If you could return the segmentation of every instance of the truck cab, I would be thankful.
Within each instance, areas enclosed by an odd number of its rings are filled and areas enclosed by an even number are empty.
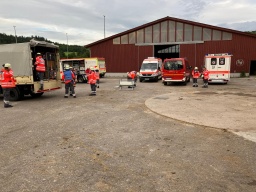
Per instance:
[[[139,77],[140,82],[144,81],[145,80],[152,80],[157,82],[157,81],[161,79],[162,75],[161,68],[162,63],[162,59],[153,57],[148,57],[148,58],[143,60],[140,70]]]
[[[176,82],[180,82],[184,84],[185,85],[188,83],[186,82],[190,82],[190,78],[191,66],[189,66],[189,63],[187,59],[185,58],[168,58],[170,59],[165,59],[162,66],[162,82],[165,86],[166,85],[169,83]]]

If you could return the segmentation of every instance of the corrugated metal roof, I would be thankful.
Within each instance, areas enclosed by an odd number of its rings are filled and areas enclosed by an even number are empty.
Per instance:
[[[162,18],[154,21],[131,29],[106,38],[100,40],[92,43],[90,44],[85,45],[86,48],[88,48],[95,45],[115,38],[121,36],[125,34],[129,34],[130,33],[147,27],[164,21],[173,21],[189,24],[206,28],[209,28],[218,30],[227,32],[232,33],[248,36],[256,38],[256,35],[245,32],[240,31],[236,30],[229,29],[211,25],[201,23],[197,22],[190,21],[167,16],[167,17]]]

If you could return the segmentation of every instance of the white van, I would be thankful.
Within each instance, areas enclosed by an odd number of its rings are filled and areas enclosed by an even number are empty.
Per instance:
[[[151,80],[156,81],[156,82],[162,78],[161,68],[162,64],[162,59],[153,57],[148,57],[148,58],[143,60],[140,70],[139,77],[140,82],[142,82],[144,80]]]

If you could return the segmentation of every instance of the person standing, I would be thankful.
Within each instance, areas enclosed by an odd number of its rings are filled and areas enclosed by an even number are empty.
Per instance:
[[[40,89],[38,89],[42,91],[43,89],[43,81],[45,70],[45,60],[43,58],[41,53],[37,53],[35,64],[36,68],[36,71],[38,75],[40,83]]]
[[[13,76],[13,72],[11,68],[11,64],[7,63],[6,63],[3,65],[4,69],[2,71],[2,78],[1,87],[2,85],[4,100],[3,98],[4,104],[4,108],[8,108],[13,107],[9,102],[10,98],[10,90],[16,86],[15,84],[15,80]]]
[[[200,71],[199,73],[198,67],[195,67],[193,71],[192,70],[193,83],[193,87],[198,87],[198,82],[197,81],[200,76]]]
[[[88,83],[90,84],[91,88],[91,92],[90,96],[95,96],[96,94],[96,80],[97,80],[94,67],[91,67],[90,70],[91,71],[89,75],[88,76]]]
[[[65,93],[64,98],[68,98],[69,91],[71,90],[71,91],[73,98],[76,98],[76,95],[74,90],[75,74],[71,71],[69,66],[66,65],[65,68],[65,70],[63,74],[62,79],[64,81],[65,85]]]
[[[203,73],[202,71],[203,81],[204,83],[202,87],[204,88],[208,88],[208,83],[209,75],[209,71],[205,68],[207,67],[203,67]]]
[[[96,80],[96,87],[99,88],[99,81],[100,77],[99,70],[97,66],[95,66],[95,70]]]

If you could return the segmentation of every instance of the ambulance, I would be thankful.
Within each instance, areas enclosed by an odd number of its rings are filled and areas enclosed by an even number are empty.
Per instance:
[[[162,82],[164,85],[168,85],[168,83],[174,83],[179,82],[177,83],[182,83],[185,85],[189,82],[190,82],[191,67],[189,64],[188,60],[185,58],[167,58],[169,59],[165,59],[163,64],[162,67]]]
[[[152,80],[157,82],[158,80],[162,78],[161,65],[162,67],[162,59],[153,57],[148,57],[148,58],[143,60],[140,70],[139,75],[139,81],[142,82],[144,80]]]
[[[230,75],[231,59],[232,55],[228,53],[220,53],[218,54],[209,54],[205,55],[205,66],[206,68],[209,72],[209,83],[222,83],[227,84],[228,81],[230,81]]]

